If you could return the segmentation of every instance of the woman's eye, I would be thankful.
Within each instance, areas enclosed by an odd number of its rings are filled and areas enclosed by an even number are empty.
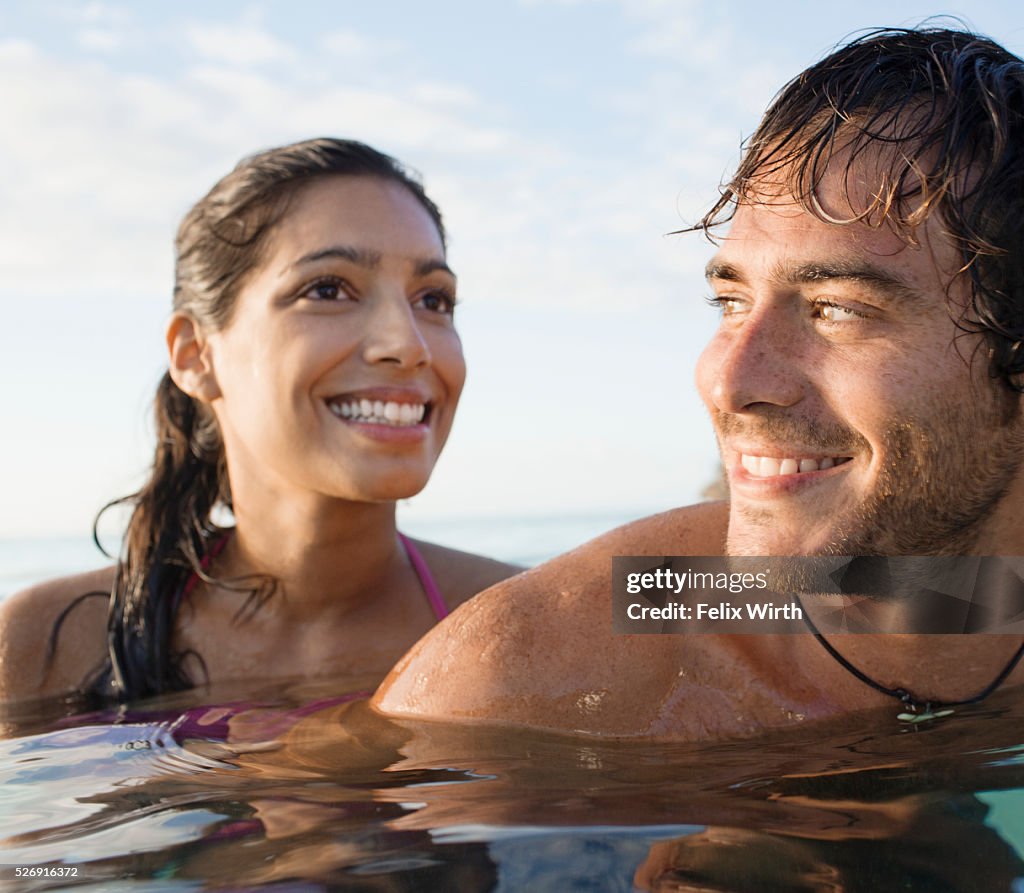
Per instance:
[[[427,293],[420,297],[416,303],[424,308],[433,312],[449,315],[453,315],[456,302],[455,298],[446,292],[438,291]]]
[[[351,299],[343,280],[336,279],[325,279],[313,283],[304,290],[301,297],[317,301],[334,301]]]

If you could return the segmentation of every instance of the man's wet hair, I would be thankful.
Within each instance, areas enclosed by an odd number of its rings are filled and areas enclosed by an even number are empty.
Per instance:
[[[954,315],[962,331],[983,334],[988,348],[991,376],[1024,393],[1024,102],[1024,62],[989,38],[964,30],[929,26],[911,29],[878,29],[863,34],[798,75],[779,92],[745,147],[740,165],[714,206],[694,228],[709,232],[732,218],[739,203],[756,203],[781,186],[804,208],[826,222],[847,223],[858,219],[872,226],[889,226],[909,244],[917,244],[916,231],[936,211],[961,257],[961,275],[967,277],[969,303]],[[854,215],[841,221],[821,207],[817,191],[833,156],[841,157],[848,191],[858,164],[876,178],[868,202],[847,192]]]

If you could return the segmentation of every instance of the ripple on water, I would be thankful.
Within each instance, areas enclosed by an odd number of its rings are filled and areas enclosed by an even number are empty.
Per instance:
[[[35,847],[50,837],[66,842],[69,828],[76,835],[103,825],[104,817],[116,824],[125,819],[121,813],[111,815],[110,800],[115,795],[124,796],[129,789],[145,786],[147,781],[165,775],[181,775],[226,771],[229,765],[183,748],[176,740],[167,724],[128,724],[85,726],[0,742],[0,846],[12,849],[2,855],[7,862],[20,854],[19,846],[30,843]],[[37,849],[34,858],[50,858]]]
[[[96,889],[292,889],[613,890],[654,889],[658,883],[714,889],[788,890],[1009,889],[1024,872],[1024,761],[1024,720],[1016,706],[1017,692],[1005,692],[984,706],[912,731],[895,724],[891,710],[743,741],[704,745],[612,741],[439,724],[386,723],[345,698],[289,704],[127,714],[102,723],[95,715],[0,743],[0,863],[38,866],[75,865]]]

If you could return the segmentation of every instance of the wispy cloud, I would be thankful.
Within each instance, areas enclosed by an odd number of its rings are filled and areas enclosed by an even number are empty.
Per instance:
[[[189,45],[200,57],[222,63],[246,67],[293,60],[295,56],[294,48],[257,25],[195,23],[185,27],[184,32]]]
[[[394,39],[379,39],[347,29],[335,29],[324,34],[321,41],[325,49],[336,54],[345,61],[358,61],[370,63],[381,63],[401,51],[404,45],[402,41]]]
[[[111,52],[119,48],[123,42],[122,34],[116,30],[100,28],[85,28],[78,32],[76,40],[79,46],[86,50],[91,50],[101,52]]]

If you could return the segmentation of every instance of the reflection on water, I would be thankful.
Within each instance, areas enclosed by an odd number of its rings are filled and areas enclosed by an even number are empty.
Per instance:
[[[1022,891],[1024,871],[1024,720],[1013,690],[931,727],[900,728],[889,710],[746,741],[708,746],[620,743],[473,727],[383,722],[359,700],[336,694],[366,687],[364,680],[296,687],[285,693],[206,693],[216,706],[185,710],[181,697],[118,713],[60,716],[54,703],[10,720],[0,751],[0,864],[77,872],[75,876],[16,878],[13,867],[2,868],[5,889],[152,889],[617,891]]]

